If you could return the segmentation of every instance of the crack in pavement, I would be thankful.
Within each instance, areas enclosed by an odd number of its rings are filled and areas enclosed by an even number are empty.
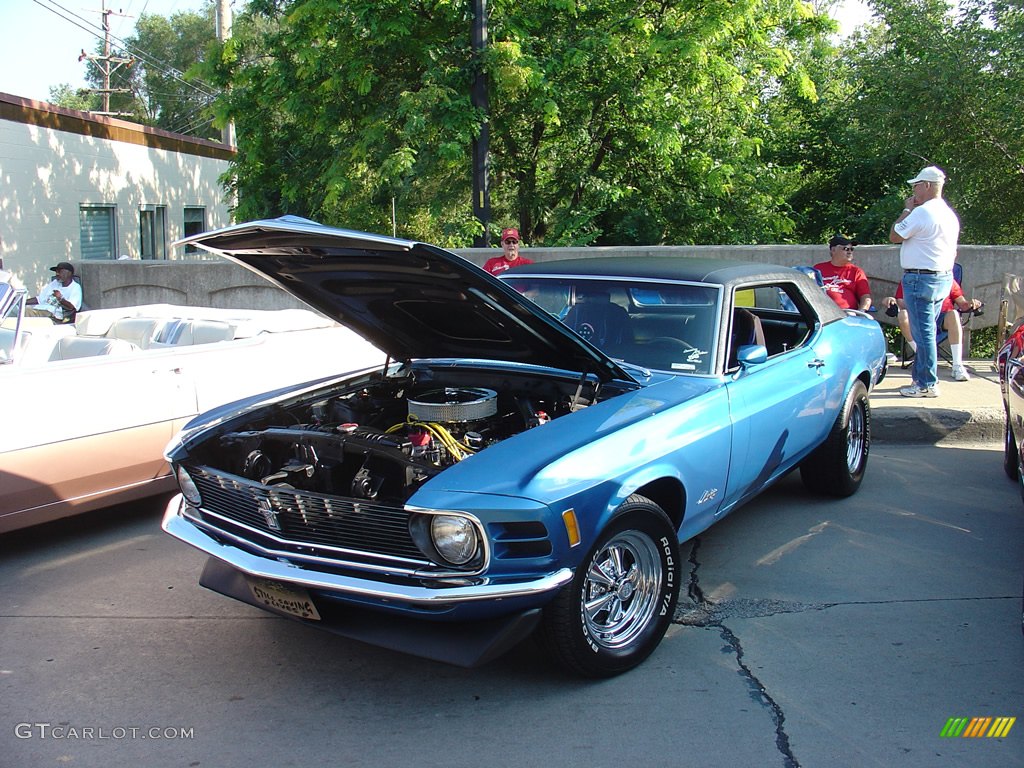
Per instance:
[[[717,627],[723,620],[733,618],[761,618],[784,614],[826,610],[832,608],[848,606],[909,604],[943,602],[965,602],[999,600],[1021,600],[1021,595],[1004,595],[857,601],[842,601],[823,603],[807,603],[769,599],[756,599],[742,598],[713,601],[702,596],[697,600],[691,591],[692,606],[679,605],[672,622],[683,626],[706,627]]]
[[[744,651],[738,636],[724,624],[724,619],[732,617],[768,616],[783,613],[826,608],[828,604],[814,605],[796,604],[770,600],[736,600],[713,603],[706,598],[699,584],[698,572],[700,565],[697,556],[701,540],[697,538],[693,540],[688,560],[691,566],[687,593],[694,606],[692,610],[679,609],[672,623],[701,627],[715,627],[727,645],[724,650],[733,652],[741,676],[747,684],[751,699],[769,710],[775,729],[775,744],[782,756],[784,768],[801,768],[793,752],[785,728],[785,713],[744,660]]]

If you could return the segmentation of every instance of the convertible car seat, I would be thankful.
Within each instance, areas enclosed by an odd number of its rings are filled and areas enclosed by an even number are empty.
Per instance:
[[[231,340],[235,338],[235,325],[223,321],[196,319],[175,319],[168,322],[160,331],[153,345],[157,347],[199,345]]]
[[[60,338],[51,355],[50,362],[108,355],[117,356],[131,354],[139,349],[136,345],[124,340],[99,337],[87,337],[71,335]]]

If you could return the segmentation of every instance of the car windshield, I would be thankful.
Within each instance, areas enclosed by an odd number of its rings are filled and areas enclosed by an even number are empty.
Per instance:
[[[14,345],[16,340],[21,308],[21,300],[15,300],[15,291],[11,286],[5,283],[0,283],[0,308],[7,306],[6,312],[0,319],[0,363],[6,363],[12,360],[14,356]]]
[[[559,276],[549,278],[508,276],[505,281],[612,358],[648,368],[678,372],[707,374],[711,372],[720,294],[720,287],[693,283],[656,283],[639,280],[617,280]]]

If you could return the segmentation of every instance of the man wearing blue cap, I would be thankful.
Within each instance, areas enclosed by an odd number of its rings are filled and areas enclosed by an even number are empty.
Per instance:
[[[891,228],[889,240],[900,245],[900,260],[903,271],[902,286],[911,332],[918,345],[912,371],[913,385],[900,388],[900,395],[907,397],[934,397],[938,396],[936,321],[943,301],[950,293],[960,225],[957,215],[941,196],[946,174],[936,166],[928,166],[907,182],[912,185],[913,194],[905,200],[905,207]]]

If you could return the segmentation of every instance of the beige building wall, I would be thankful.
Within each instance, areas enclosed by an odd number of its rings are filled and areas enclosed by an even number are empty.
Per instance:
[[[38,289],[52,276],[48,268],[63,259],[80,266],[89,254],[83,252],[82,224],[83,208],[112,223],[111,249],[100,261],[112,261],[124,254],[136,260],[145,255],[173,259],[185,258],[181,248],[171,248],[171,243],[185,234],[186,208],[192,219],[201,218],[208,230],[230,224],[230,210],[219,178],[228,170],[233,148],[120,120],[97,116],[0,93],[0,256],[6,269],[13,272],[31,292]]]

